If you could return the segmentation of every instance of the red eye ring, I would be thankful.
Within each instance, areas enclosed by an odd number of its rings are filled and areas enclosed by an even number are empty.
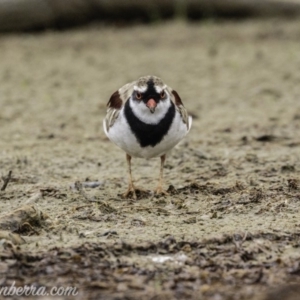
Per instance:
[[[162,99],[165,98],[165,92],[163,91],[161,91],[160,96]]]
[[[136,98],[139,100],[141,100],[142,96],[140,92],[136,92]]]

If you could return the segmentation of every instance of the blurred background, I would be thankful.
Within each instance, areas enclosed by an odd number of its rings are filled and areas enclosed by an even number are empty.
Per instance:
[[[61,29],[76,25],[80,25],[94,21],[98,21],[116,25],[126,25],[136,23],[150,23],[157,22],[168,19],[181,18],[191,20],[197,20],[205,18],[235,18],[258,17],[283,16],[289,17],[296,16],[300,13],[299,1],[295,0],[200,0],[158,0],[146,1],[132,0],[128,1],[120,0],[67,0],[63,1],[57,0],[0,0],[0,31],[9,31],[41,30],[49,28]]]

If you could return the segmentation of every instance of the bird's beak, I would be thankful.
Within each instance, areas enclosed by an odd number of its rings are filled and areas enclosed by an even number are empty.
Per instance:
[[[157,104],[154,99],[152,99],[152,98],[148,100],[146,104],[146,105],[149,109],[151,113],[154,113],[155,111],[155,107],[156,109]]]

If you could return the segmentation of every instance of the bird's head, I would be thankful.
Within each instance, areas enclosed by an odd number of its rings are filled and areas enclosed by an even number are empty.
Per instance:
[[[133,87],[133,91],[131,97],[131,106],[136,116],[143,120],[145,118],[147,123],[154,121],[158,121],[165,115],[169,108],[171,104],[170,95],[168,91],[167,87],[160,78],[153,76],[146,76],[138,79]],[[146,120],[150,120],[148,122]]]

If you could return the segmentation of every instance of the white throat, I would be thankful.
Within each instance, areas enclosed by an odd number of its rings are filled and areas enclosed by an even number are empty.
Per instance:
[[[129,104],[135,116],[141,121],[147,124],[156,124],[160,122],[163,119],[171,105],[171,103],[170,99],[160,100],[155,109],[154,113],[151,113],[151,112],[144,102],[137,102],[131,99],[130,97],[129,102]]]

